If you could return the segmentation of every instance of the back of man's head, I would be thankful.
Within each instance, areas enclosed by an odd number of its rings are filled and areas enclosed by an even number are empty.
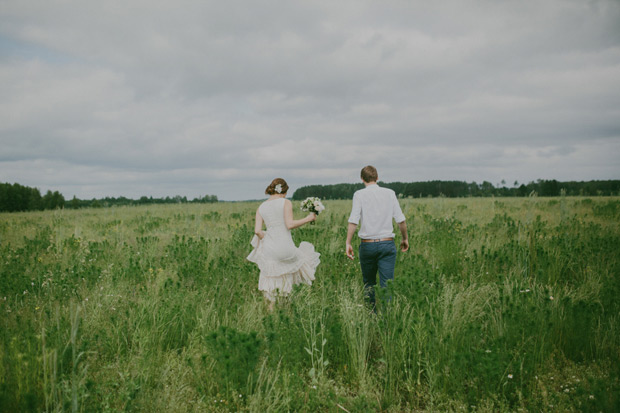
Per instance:
[[[378,174],[376,168],[370,165],[369,165],[362,168],[361,173],[361,178],[365,183],[376,182],[378,179]]]

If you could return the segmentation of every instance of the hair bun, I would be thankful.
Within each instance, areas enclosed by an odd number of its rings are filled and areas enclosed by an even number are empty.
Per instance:
[[[266,189],[265,193],[269,195],[280,194],[285,194],[287,193],[289,188],[288,185],[284,179],[280,178],[275,178]]]

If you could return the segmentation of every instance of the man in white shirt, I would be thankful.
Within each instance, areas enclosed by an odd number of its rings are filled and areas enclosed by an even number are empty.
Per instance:
[[[388,281],[393,279],[397,252],[395,247],[392,219],[398,224],[402,237],[400,248],[403,253],[409,249],[407,229],[405,219],[395,194],[391,189],[377,186],[378,174],[375,168],[369,165],[362,169],[361,176],[365,188],[355,192],[350,216],[348,220],[348,227],[346,243],[346,253],[350,260],[354,258],[353,249],[351,241],[361,219],[361,223],[358,234],[361,240],[359,248],[360,263],[367,296],[374,310],[375,300],[374,288],[376,284],[376,275],[378,270],[380,278],[380,286],[385,289]]]

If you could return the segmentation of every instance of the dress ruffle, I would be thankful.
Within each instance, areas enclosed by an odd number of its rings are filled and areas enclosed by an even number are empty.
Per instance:
[[[320,261],[320,254],[316,252],[313,245],[307,242],[301,242],[294,255],[289,259],[284,261],[271,259],[263,254],[260,241],[255,237],[251,243],[254,248],[247,258],[250,261],[256,263],[259,268],[260,273],[258,289],[263,292],[266,298],[272,301],[278,296],[288,295],[292,290],[294,285],[302,283],[309,285],[315,280],[315,273]]]

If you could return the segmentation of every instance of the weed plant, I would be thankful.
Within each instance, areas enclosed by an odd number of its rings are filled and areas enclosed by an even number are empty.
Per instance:
[[[168,205],[0,214],[0,411],[92,412],[149,411],[519,411],[620,411],[620,200],[616,198],[528,198],[412,199],[400,200],[409,226],[411,251],[398,255],[395,279],[386,291],[378,291],[378,313],[365,305],[359,264],[345,258],[344,244],[350,201],[330,201],[315,225],[293,230],[294,240],[312,242],[322,257],[313,286],[297,286],[289,297],[282,297],[271,313],[257,289],[258,269],[244,258],[250,251],[256,202]]]

